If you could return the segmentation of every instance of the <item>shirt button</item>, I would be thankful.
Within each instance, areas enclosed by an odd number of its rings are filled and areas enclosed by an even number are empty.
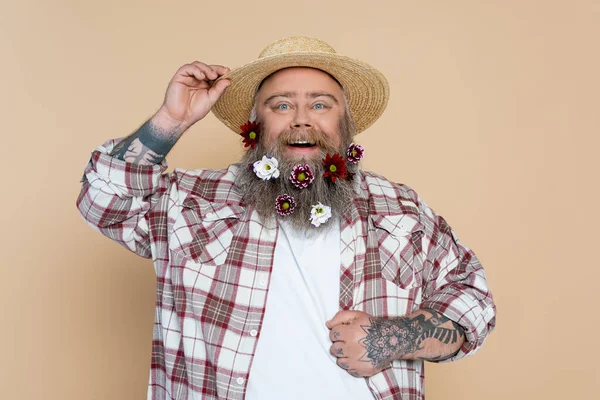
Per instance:
[[[266,280],[260,280],[260,285],[262,286],[266,286]]]
[[[250,331],[250,335],[253,337],[256,337],[258,332],[256,332],[258,331],[254,329]]]
[[[236,379],[238,380],[236,380],[239,385],[242,385],[244,382],[245,381],[244,378],[240,377],[238,378]]]
[[[210,212],[207,214],[206,215],[207,218],[212,218],[214,215],[214,213]]]

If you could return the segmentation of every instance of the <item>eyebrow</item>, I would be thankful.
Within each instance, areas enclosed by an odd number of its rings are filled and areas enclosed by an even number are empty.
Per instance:
[[[298,93],[296,92],[291,92],[282,92],[276,93],[272,95],[265,100],[264,105],[266,105],[273,99],[278,97],[293,98],[297,97]],[[333,100],[337,104],[339,104],[337,99],[332,94],[324,92],[310,92],[306,94],[306,98],[312,98],[312,99],[320,97],[327,97]]]

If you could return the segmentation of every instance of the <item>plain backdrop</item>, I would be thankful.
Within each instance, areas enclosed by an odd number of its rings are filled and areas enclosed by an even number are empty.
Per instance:
[[[253,60],[266,45],[282,37],[301,34],[318,37],[330,43],[339,53],[362,59],[384,72],[392,88],[387,113],[356,140],[367,148],[363,167],[412,187],[454,227],[462,241],[477,252],[485,268],[498,309],[497,328],[476,356],[444,365],[427,364],[427,399],[599,399],[598,336],[598,236],[600,100],[600,1],[466,1],[378,1],[332,0],[284,2],[266,1],[150,1],[2,0],[0,12],[0,103],[3,176],[1,190],[1,326],[0,398],[7,399],[145,399],[150,359],[155,283],[152,265],[91,230],[78,215],[75,205],[83,170],[92,149],[107,139],[128,135],[160,107],[167,83],[180,65],[196,60],[236,67]],[[191,129],[169,155],[169,165],[184,168],[221,168],[238,159],[242,150],[240,139],[210,115]]]

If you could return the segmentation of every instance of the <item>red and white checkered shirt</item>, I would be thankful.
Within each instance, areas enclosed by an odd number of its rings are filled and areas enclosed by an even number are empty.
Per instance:
[[[276,222],[264,222],[252,207],[245,205],[233,182],[240,164],[221,170],[176,171],[165,175],[166,164],[143,166],[120,161],[108,155],[117,141],[110,141],[94,151],[85,172],[82,191],[77,202],[81,214],[92,227],[141,256],[153,259],[157,277],[157,295],[148,399],[243,399],[263,318],[278,229]],[[340,309],[364,311],[374,316],[392,317],[405,315],[419,309],[433,309],[461,325],[466,335],[466,342],[453,360],[472,354],[480,347],[495,325],[495,308],[482,267],[472,251],[462,245],[444,219],[436,214],[409,188],[368,172],[362,172],[355,177],[360,188],[350,210],[340,221],[341,236]],[[424,370],[422,361],[394,361],[390,367],[366,380],[375,399],[422,399],[424,395]]]

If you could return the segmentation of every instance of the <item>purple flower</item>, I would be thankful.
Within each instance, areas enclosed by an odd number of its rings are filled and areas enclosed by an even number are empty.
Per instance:
[[[276,209],[277,213],[283,216],[289,215],[293,213],[296,206],[296,204],[292,196],[286,194],[282,194],[276,198]]]
[[[355,164],[359,162],[364,156],[364,148],[360,145],[353,143],[348,147],[347,154],[348,160],[349,162]]]
[[[289,178],[292,183],[299,189],[307,188],[314,179],[314,176],[308,164],[297,164],[293,169],[291,174]]]

